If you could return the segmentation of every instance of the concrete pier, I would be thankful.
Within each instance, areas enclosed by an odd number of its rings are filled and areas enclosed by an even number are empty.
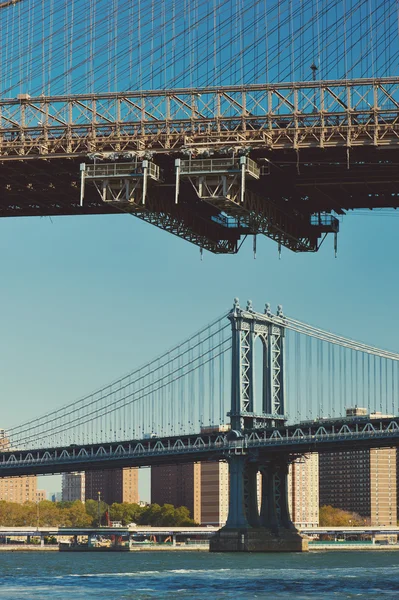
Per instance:
[[[267,461],[244,454],[233,454],[228,457],[230,478],[229,513],[225,527],[219,530],[210,540],[210,552],[308,552],[308,541],[301,536],[291,521],[288,504],[287,483],[289,456],[270,457]],[[262,490],[261,507],[259,512],[257,497],[257,474],[259,470],[262,475]]]
[[[223,528],[212,537],[210,541],[210,552],[304,552],[308,551],[308,541],[296,532],[282,529],[275,533],[268,529],[260,527],[261,528],[233,529]]]

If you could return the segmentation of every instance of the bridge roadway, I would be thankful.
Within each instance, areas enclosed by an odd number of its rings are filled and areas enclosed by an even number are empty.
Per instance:
[[[337,419],[305,422],[295,425],[249,431],[239,439],[231,439],[231,434],[213,433],[125,441],[97,444],[74,444],[61,447],[20,450],[15,449],[0,453],[0,477],[67,472],[133,466],[143,466],[212,460],[228,460],[228,456],[240,454],[251,454],[266,461],[272,457],[307,454],[306,453],[367,448],[389,447],[399,445],[399,417],[374,419],[360,418],[352,419]]]

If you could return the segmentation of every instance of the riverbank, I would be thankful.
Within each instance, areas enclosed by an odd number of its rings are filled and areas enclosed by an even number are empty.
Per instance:
[[[44,546],[33,544],[27,545],[29,544],[4,544],[0,546],[0,552],[5,551],[13,552],[20,551],[30,551],[34,552],[39,551],[59,551],[58,545],[44,545]]]
[[[364,551],[399,551],[399,544],[347,544],[337,542],[339,543],[327,544],[318,543],[316,544],[309,544],[309,552],[320,551]]]
[[[392,545],[370,544],[357,544],[333,543],[326,544],[318,543],[309,545],[309,552],[338,552],[343,551],[354,552],[358,551],[377,552],[384,552],[399,551],[399,544]],[[131,546],[130,552],[203,552],[208,553],[210,548],[206,545],[191,545],[173,546],[160,544],[156,545]],[[59,552],[58,545],[47,545],[43,546],[37,545],[18,545],[9,544],[0,546],[0,552]]]
[[[190,552],[209,552],[209,547],[206,545],[197,546],[193,545],[187,546],[167,546],[159,544],[161,545],[132,546],[130,549],[131,552],[141,552],[145,551],[156,552],[160,551],[165,552],[187,551]],[[0,546],[0,552],[38,552],[59,551],[58,545],[47,545],[43,546],[37,545],[21,545],[5,544]]]

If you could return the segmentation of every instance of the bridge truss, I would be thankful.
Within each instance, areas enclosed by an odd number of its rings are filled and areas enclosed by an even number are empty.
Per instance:
[[[121,442],[112,444],[76,444],[55,448],[19,451],[15,450],[0,453],[0,476],[4,477],[61,472],[68,472],[138,466],[147,466],[163,464],[190,463],[200,461],[228,460],[231,455],[259,457],[265,460],[271,457],[290,456],[293,461],[300,455],[312,453],[334,452],[339,446],[340,451],[398,446],[399,442],[399,418],[366,418],[357,420],[341,419],[288,426],[269,427],[268,429],[248,431],[240,440],[229,439],[226,433],[215,431],[203,434]]]
[[[399,137],[399,78],[374,79],[238,86],[142,92],[133,92],[33,98],[23,94],[19,99],[0,100],[0,216],[129,213],[212,252],[235,253],[246,235],[265,235],[296,252],[316,251],[328,233],[338,234],[338,216],[357,208],[398,208],[399,178],[395,164]],[[130,172],[113,179],[113,188],[118,191],[113,202],[107,201],[87,178],[82,202],[81,164],[91,165],[96,164],[127,164]],[[159,171],[159,176],[148,189],[146,196],[132,202],[121,196],[121,191],[136,175],[135,166],[149,160]],[[240,177],[242,160],[251,160],[258,172],[255,178],[248,170]],[[217,166],[218,162],[230,163],[222,172]],[[176,165],[184,163],[189,166],[184,172]],[[109,178],[103,177],[101,185],[106,187]]]

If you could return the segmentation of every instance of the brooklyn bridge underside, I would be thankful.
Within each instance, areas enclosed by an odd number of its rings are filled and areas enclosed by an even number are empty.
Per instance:
[[[211,251],[222,253],[236,253],[244,236],[263,233],[295,251],[316,251],[326,233],[334,230],[328,215],[344,215],[349,211],[361,209],[399,208],[399,170],[397,166],[399,148],[366,146],[353,148],[314,148],[295,150],[269,150],[255,149],[250,156],[261,168],[260,178],[246,182],[246,190],[258,199],[252,221],[236,219],[230,221],[225,212],[207,202],[202,201],[190,181],[182,181],[180,185],[179,202],[175,203],[175,160],[179,153],[160,152],[152,158],[162,170],[162,180],[152,186],[144,207],[134,210],[126,203],[104,202],[94,186],[86,186],[84,203],[80,206],[80,164],[89,159],[82,157],[48,156],[4,157],[0,164],[0,217],[12,217],[111,214],[132,214]],[[306,239],[306,244],[297,243]]]

